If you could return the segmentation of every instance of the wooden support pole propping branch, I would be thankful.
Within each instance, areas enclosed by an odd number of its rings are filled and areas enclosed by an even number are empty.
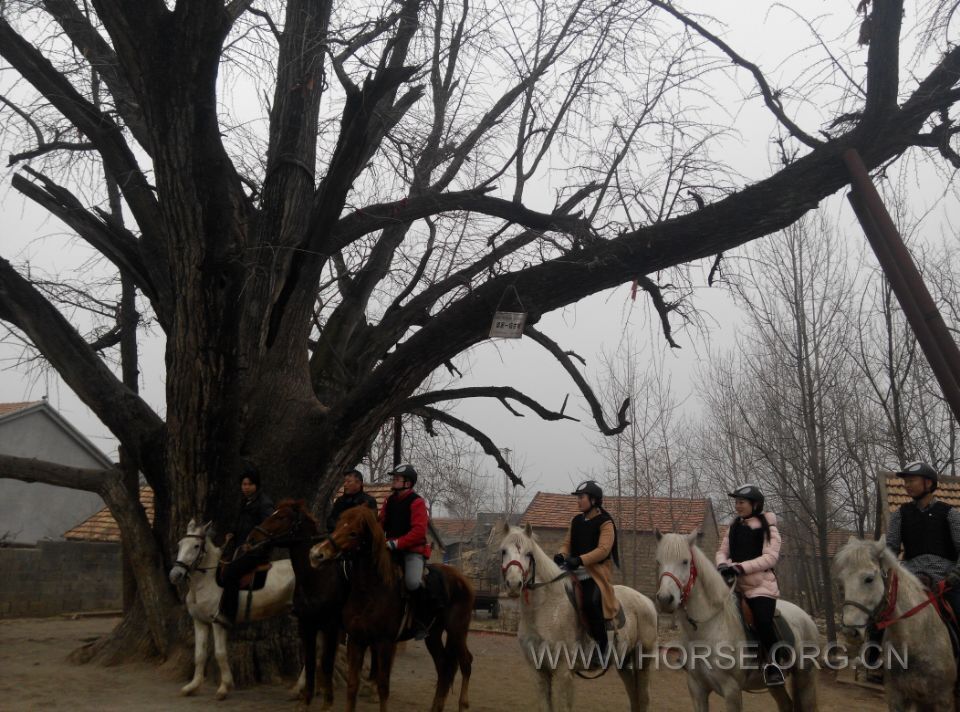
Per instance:
[[[960,351],[949,332],[891,217],[885,207],[856,149],[848,149],[842,156],[851,177],[852,191],[848,197],[883,270],[938,382],[957,422],[960,422]]]

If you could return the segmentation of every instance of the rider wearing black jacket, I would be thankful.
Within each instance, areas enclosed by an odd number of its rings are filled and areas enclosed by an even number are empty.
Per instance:
[[[376,499],[363,491],[363,473],[357,468],[353,468],[344,472],[343,494],[335,500],[326,523],[328,532],[332,532],[335,528],[341,514],[345,511],[355,506],[364,505],[368,507],[376,513],[378,509]]]
[[[229,627],[235,623],[239,602],[239,584],[242,577],[257,566],[269,559],[269,551],[265,548],[249,550],[242,546],[251,532],[272,514],[274,507],[272,500],[262,491],[259,473],[251,466],[246,467],[241,480],[242,503],[232,535],[231,543],[237,552],[233,559],[223,570],[221,577],[223,588],[218,614],[215,618],[218,623]]]

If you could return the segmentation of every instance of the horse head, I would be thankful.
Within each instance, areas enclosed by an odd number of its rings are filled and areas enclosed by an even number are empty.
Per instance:
[[[186,534],[178,541],[176,560],[169,573],[169,581],[175,585],[184,579],[188,574],[199,566],[206,552],[207,536],[212,527],[212,522],[208,522],[204,525],[199,524],[192,518],[187,527]]]
[[[534,566],[536,545],[533,533],[529,523],[522,529],[518,527],[511,527],[508,522],[504,521],[502,530],[503,538],[500,545],[501,561],[501,573],[508,595],[515,597],[519,596],[524,587],[532,582],[535,575]]]
[[[840,594],[843,600],[840,619],[842,634],[853,641],[861,639],[869,622],[886,603],[888,572],[898,566],[895,558],[883,541],[861,540],[852,536],[837,553],[832,564],[833,577],[838,583]]]
[[[696,542],[699,532],[695,530],[687,535],[671,533],[661,533],[657,528],[656,535],[658,543],[656,551],[656,560],[658,580],[658,588],[656,596],[656,603],[659,610],[664,613],[673,613],[687,602],[699,575],[711,573],[719,577],[712,567],[698,567],[696,563]],[[707,571],[700,571],[700,568],[707,568]]]
[[[317,533],[317,523],[310,514],[303,499],[285,499],[280,502],[270,516],[254,528],[245,543],[248,547],[270,545],[285,546],[307,540]]]
[[[339,518],[335,529],[322,541],[311,548],[310,555],[311,565],[316,569],[323,562],[340,557],[344,554],[353,553],[369,557],[377,569],[382,580],[390,582],[393,578],[393,567],[384,532],[373,510],[365,506],[357,506],[344,511]]]

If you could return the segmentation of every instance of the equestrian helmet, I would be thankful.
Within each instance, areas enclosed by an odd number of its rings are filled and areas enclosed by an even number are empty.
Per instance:
[[[602,504],[603,494],[602,488],[593,480],[589,480],[581,483],[577,487],[571,494],[576,495],[584,494],[593,499],[595,506],[599,506]]]
[[[938,484],[938,472],[930,465],[921,461],[916,461],[907,465],[900,471],[895,474],[901,478],[905,477],[918,476],[931,480],[934,484]]]
[[[759,487],[752,484],[746,483],[739,486],[728,494],[730,497],[747,500],[754,503],[754,513],[758,513],[762,511],[764,506],[765,498]]]
[[[404,480],[409,481],[412,485],[416,485],[418,477],[418,474],[416,470],[412,465],[405,463],[398,465],[390,472],[391,477],[400,475]]]

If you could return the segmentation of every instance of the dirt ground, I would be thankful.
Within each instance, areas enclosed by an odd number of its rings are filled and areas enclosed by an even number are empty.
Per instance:
[[[77,666],[66,661],[66,655],[81,644],[110,630],[117,620],[107,618],[63,619],[0,619],[0,711],[39,710],[161,710],[169,712],[218,708],[234,710],[295,709],[283,685],[266,685],[233,692],[226,702],[218,703],[214,697],[215,685],[209,678],[195,697],[183,698],[177,694],[184,681],[175,679],[164,669],[145,664],[131,664],[108,668],[93,665]],[[515,637],[479,632],[471,636],[470,647],[475,657],[470,692],[471,712],[500,712],[513,709],[536,710],[536,691],[533,675],[522,658]],[[392,682],[390,709],[395,712],[423,712],[432,696],[434,677],[432,664],[423,645],[410,643],[398,658]],[[848,712],[872,712],[884,706],[883,698],[876,692],[835,682],[824,672],[820,689],[821,709]],[[659,670],[654,675],[651,694],[652,709],[661,712],[678,712],[692,709],[682,671]],[[576,680],[576,699],[594,709],[624,710],[628,702],[618,677],[610,674],[596,681]],[[772,701],[767,694],[745,696],[745,710],[756,712],[772,709]],[[368,712],[378,709],[374,703],[361,702],[358,709]],[[337,689],[335,709],[342,709],[343,690]],[[711,710],[721,710],[720,700],[713,696]],[[456,698],[447,701],[447,710],[456,710]],[[459,692],[459,674],[453,692]]]

